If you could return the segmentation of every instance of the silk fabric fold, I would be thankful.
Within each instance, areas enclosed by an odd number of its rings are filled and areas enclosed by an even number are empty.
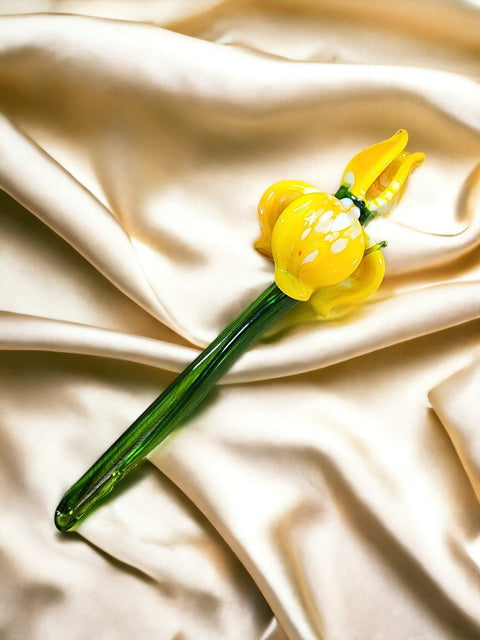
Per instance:
[[[0,15],[0,636],[10,640],[72,638],[166,640],[438,640],[480,638],[480,446],[478,400],[480,386],[480,10],[478,3],[431,0],[408,2],[186,2],[3,1]],[[373,299],[349,315],[319,321],[307,306],[298,307],[243,356],[190,421],[149,456],[149,460],[118,495],[65,537],[55,532],[52,513],[63,492],[197,354],[273,280],[273,266],[251,248],[258,234],[255,206],[265,188],[279,179],[300,179],[334,193],[347,160],[360,149],[392,134],[400,126],[410,132],[409,150],[427,153],[394,214],[367,227],[373,241],[388,239],[386,279]]]

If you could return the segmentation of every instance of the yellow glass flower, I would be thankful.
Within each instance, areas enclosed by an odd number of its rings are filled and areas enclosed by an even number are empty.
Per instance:
[[[374,292],[382,281],[385,269],[380,243],[365,249],[368,239],[362,228],[376,215],[388,212],[401,197],[407,177],[413,168],[423,161],[424,154],[409,154],[405,149],[407,134],[402,129],[390,139],[370,147],[355,156],[346,167],[342,185],[334,196],[326,194],[308,183],[290,180],[276,183],[263,194],[258,210],[262,235],[256,244],[257,249],[275,260],[275,281],[263,292],[207,346],[64,495],[55,511],[55,525],[61,531],[67,531],[78,524],[157,446],[191,414],[221,377],[253,342],[301,300],[309,300],[320,314],[327,315],[333,307],[351,305]]]
[[[385,273],[385,264],[380,248],[386,243],[380,243],[366,250],[367,237],[362,227],[375,217],[389,212],[402,196],[408,176],[424,159],[424,153],[411,153],[404,151],[409,137],[405,130],[400,130],[390,138],[366,148],[350,161],[344,171],[342,185],[334,196],[325,193],[310,183],[291,180],[278,182],[267,189],[260,200],[258,211],[261,235],[254,246],[263,254],[274,259],[275,265],[275,282],[284,293],[297,300],[308,300],[321,315],[326,315],[336,306],[351,305],[374,293],[382,281]]]

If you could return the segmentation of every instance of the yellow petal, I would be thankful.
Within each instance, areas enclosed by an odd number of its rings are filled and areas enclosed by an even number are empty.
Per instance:
[[[254,244],[255,248],[263,254],[269,257],[272,257],[271,244],[272,232],[276,222],[283,210],[295,200],[302,195],[320,191],[317,187],[305,182],[294,180],[284,180],[271,185],[264,193],[261,198],[258,207],[258,216],[261,232],[261,236]]]
[[[355,197],[363,199],[366,193],[371,186],[380,175],[404,149],[408,141],[408,133],[404,130],[400,128],[392,137],[388,139],[368,147],[360,152],[350,160],[345,169],[342,180],[342,185],[346,186]]]
[[[365,196],[365,202],[367,207],[373,212],[384,215],[388,213],[400,200],[403,194],[406,184],[407,179],[411,172],[425,160],[425,154],[418,152],[413,154],[403,151],[397,157],[380,175],[367,192]]]
[[[358,266],[363,255],[365,243],[363,230],[358,220],[356,206],[346,209],[336,197],[324,193],[314,193],[299,197],[286,208],[276,222],[272,237],[272,251],[275,264],[275,280],[279,288],[291,297],[300,300],[308,300],[314,291],[320,288],[338,283],[348,277]]]
[[[358,268],[347,278],[342,282],[338,284],[320,289],[310,297],[310,303],[319,314],[326,317],[333,308],[340,306],[348,306],[353,305],[373,294],[379,287],[384,277],[385,271],[385,262],[381,251],[378,250],[364,256]]]

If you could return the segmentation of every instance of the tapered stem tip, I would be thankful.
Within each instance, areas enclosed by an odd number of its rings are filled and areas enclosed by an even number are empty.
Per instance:
[[[57,529],[61,532],[65,532],[72,528],[76,524],[77,520],[72,510],[68,512],[64,512],[59,509],[57,509],[55,513],[54,521]]]

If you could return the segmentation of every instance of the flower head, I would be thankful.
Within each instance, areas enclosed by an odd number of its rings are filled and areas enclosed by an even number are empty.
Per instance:
[[[256,248],[275,262],[275,283],[285,293],[296,300],[308,300],[320,314],[327,315],[332,308],[341,305],[350,305],[372,294],[379,286],[386,271],[381,248],[386,242],[367,248],[368,238],[362,228],[374,217],[388,213],[402,196],[408,176],[424,159],[424,153],[411,153],[404,151],[409,137],[406,131],[400,130],[390,138],[364,149],[349,162],[343,174],[342,185],[334,196],[325,193],[311,184],[292,180],[277,182],[263,194],[258,207],[261,235],[255,244]]]

